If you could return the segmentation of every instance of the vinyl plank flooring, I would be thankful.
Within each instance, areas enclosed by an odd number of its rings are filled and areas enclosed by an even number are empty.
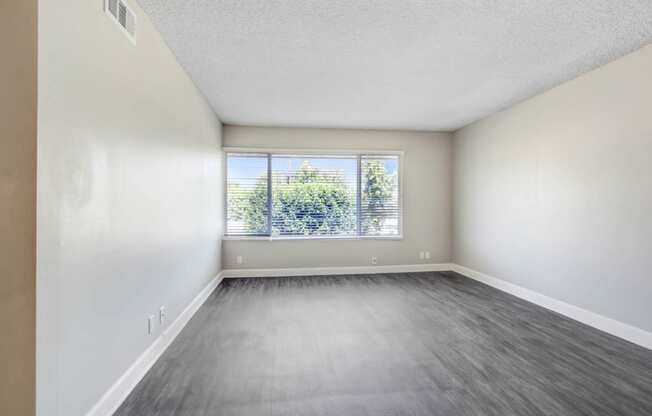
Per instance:
[[[652,352],[452,272],[374,275],[235,279],[223,281],[114,415],[122,416],[221,415],[273,416],[280,415],[324,416],[431,415],[533,416],[594,415],[635,416],[652,415]]]

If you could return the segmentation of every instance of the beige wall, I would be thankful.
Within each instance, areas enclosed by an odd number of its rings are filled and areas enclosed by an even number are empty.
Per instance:
[[[399,241],[389,240],[351,240],[247,241],[231,240],[223,242],[223,261],[226,268],[262,268],[370,266],[372,256],[378,257],[378,265],[390,265],[450,262],[451,255],[451,135],[446,133],[390,131],[324,129],[264,128],[224,126],[224,146],[232,146],[301,149],[336,149],[401,150],[405,152],[403,159],[404,227],[404,239]],[[431,260],[419,260],[419,251],[431,251]],[[235,261],[237,255],[244,256],[244,263],[238,266]]]
[[[0,65],[0,326],[2,333],[0,337],[0,415],[34,415],[35,381],[35,311],[36,189],[37,89],[36,65],[37,61],[37,0],[25,0],[17,2],[0,1],[0,15],[9,16],[0,27],[0,49],[2,53],[2,61]]]
[[[141,10],[136,7],[138,22],[137,42],[135,46],[102,11],[102,1],[71,0],[66,2],[42,1],[39,24],[38,266],[38,415],[83,416],[162,332],[158,323],[152,336],[147,335],[147,316],[157,314],[160,306],[167,306],[169,325],[220,270],[221,207],[221,124]]]
[[[512,108],[458,131],[454,139],[454,256],[456,263],[645,330],[652,331],[652,175],[652,45]]]

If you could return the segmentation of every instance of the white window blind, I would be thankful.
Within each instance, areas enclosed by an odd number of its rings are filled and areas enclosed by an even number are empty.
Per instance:
[[[356,203],[357,181],[357,161],[355,157],[279,155],[272,155],[272,236],[357,236]]]
[[[401,226],[400,159],[399,155],[320,155],[245,153],[227,153],[226,204],[226,235],[231,236],[282,238],[331,238],[372,237],[377,238],[401,236]]]
[[[395,236],[400,234],[400,195],[398,175],[399,161],[398,156],[362,156],[361,157],[361,181],[360,216],[361,236]]]
[[[265,154],[227,154],[227,179],[226,186],[227,190],[226,207],[226,234],[237,236],[269,236],[269,218],[268,214],[269,200],[269,183],[268,179],[269,169],[269,157]]]

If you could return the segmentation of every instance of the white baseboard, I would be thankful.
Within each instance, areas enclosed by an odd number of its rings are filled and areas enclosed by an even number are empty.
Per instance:
[[[338,267],[320,267],[298,268],[255,269],[227,269],[223,271],[224,278],[263,277],[307,276],[332,275],[367,274],[390,273],[424,272],[433,271],[448,271],[452,270],[452,264],[445,263],[443,264],[422,264],[400,265],[362,266]]]
[[[177,318],[138,358],[120,378],[115,382],[85,416],[111,416],[122,403],[139,382],[177,336],[223,279],[223,272],[220,272],[190,303]]]
[[[541,294],[498,278],[490,276],[474,270],[453,263],[452,270],[465,276],[543,307],[600,330],[631,342],[646,348],[652,350],[652,333],[646,331],[641,329],[578,307]]]

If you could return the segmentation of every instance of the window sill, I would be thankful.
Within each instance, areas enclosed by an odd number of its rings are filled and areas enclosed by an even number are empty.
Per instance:
[[[317,237],[304,237],[300,236],[296,237],[278,237],[256,236],[230,236],[226,235],[222,237],[222,241],[267,241],[271,242],[284,241],[308,241],[312,240],[325,241],[331,240],[332,241],[353,241],[376,240],[380,240],[399,241],[404,239],[403,235],[391,236],[354,236],[332,237],[323,236]]]

